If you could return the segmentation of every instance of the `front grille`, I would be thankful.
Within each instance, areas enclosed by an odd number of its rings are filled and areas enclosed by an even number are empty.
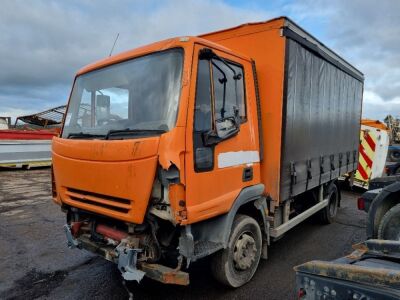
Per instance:
[[[119,198],[80,190],[71,188],[67,188],[65,193],[69,201],[74,202],[81,203],[96,207],[100,207],[106,209],[121,213],[128,213],[131,208],[131,201],[128,199]]]

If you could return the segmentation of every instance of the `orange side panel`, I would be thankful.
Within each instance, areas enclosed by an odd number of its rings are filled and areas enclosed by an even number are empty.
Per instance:
[[[213,33],[202,35],[201,37],[217,43],[252,58],[256,64],[261,104],[261,111],[263,138],[264,145],[263,156],[261,163],[261,179],[266,188],[265,192],[274,200],[279,201],[281,150],[282,117],[283,101],[284,72],[285,58],[285,38],[281,37],[280,33],[280,29],[284,24],[284,18],[280,18],[274,20],[262,23],[248,24],[234,28]]]

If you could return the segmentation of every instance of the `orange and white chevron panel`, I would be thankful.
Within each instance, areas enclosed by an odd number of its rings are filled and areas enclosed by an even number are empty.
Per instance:
[[[376,137],[374,132],[367,129],[365,130],[361,130],[360,134],[359,157],[358,168],[356,173],[355,178],[361,181],[365,181],[365,182],[369,181],[372,171],[372,167],[375,154],[376,146]]]
[[[361,125],[360,137],[359,154],[358,168],[355,174],[355,182],[354,183],[364,187],[368,187],[369,180],[379,177],[383,175],[389,143],[389,136],[387,130],[373,126]]]

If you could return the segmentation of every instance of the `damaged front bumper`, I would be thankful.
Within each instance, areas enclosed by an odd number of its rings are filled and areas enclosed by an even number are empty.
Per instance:
[[[160,282],[168,284],[185,285],[189,285],[189,274],[180,270],[180,264],[176,270],[162,265],[143,262],[138,261],[138,254],[142,252],[142,250],[129,247],[127,242],[123,239],[117,247],[106,246],[108,247],[101,246],[94,242],[89,237],[81,236],[77,239],[73,236],[70,225],[64,225],[67,241],[68,248],[74,249],[72,248],[84,249],[102,256],[106,259],[117,264],[120,271],[125,280],[133,280],[140,282],[144,276]]]

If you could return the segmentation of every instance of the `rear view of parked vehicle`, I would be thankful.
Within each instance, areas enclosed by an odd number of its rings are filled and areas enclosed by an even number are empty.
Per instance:
[[[394,300],[400,298],[400,241],[369,240],[353,246],[356,250],[347,256],[330,261],[311,261],[295,267],[296,275],[296,291],[298,300],[331,299],[379,299]]]
[[[362,194],[358,201],[358,208],[367,212],[367,237],[388,240],[400,240],[400,176],[387,176],[370,181],[370,190]]]

